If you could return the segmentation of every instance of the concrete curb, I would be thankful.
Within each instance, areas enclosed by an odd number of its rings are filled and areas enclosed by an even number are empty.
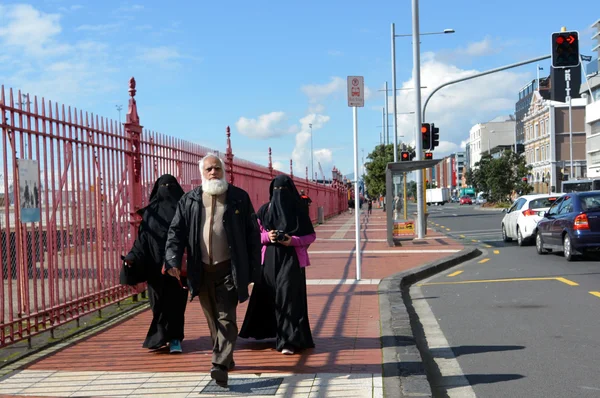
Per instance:
[[[409,295],[409,288],[411,284],[481,255],[481,250],[472,246],[450,256],[419,267],[414,269],[395,274],[382,280],[378,288],[380,311],[382,353],[383,357],[383,385],[385,397],[432,397],[432,391],[427,376],[426,368],[420,350],[427,349],[418,318]]]
[[[498,208],[480,207],[476,207],[473,209],[480,211],[498,212],[503,212],[501,211],[505,209],[503,208]]]

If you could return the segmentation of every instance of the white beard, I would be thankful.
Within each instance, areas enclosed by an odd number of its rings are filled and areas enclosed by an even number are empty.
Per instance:
[[[216,179],[211,180],[207,180],[202,182],[202,188],[204,192],[210,195],[217,196],[222,194],[226,192],[228,188],[228,183],[223,178],[222,180]]]

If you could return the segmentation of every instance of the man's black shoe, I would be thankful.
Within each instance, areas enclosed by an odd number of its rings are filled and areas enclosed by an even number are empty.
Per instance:
[[[211,369],[210,374],[212,379],[214,379],[216,384],[220,386],[220,387],[227,388],[228,384],[228,372],[227,368],[221,365],[214,365]]]
[[[232,360],[229,365],[228,370],[230,371],[234,369],[235,365],[235,361]]]

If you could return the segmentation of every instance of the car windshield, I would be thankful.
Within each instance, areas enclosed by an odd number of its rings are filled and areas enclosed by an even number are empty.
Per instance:
[[[581,206],[583,211],[598,210],[600,210],[600,194],[591,194],[589,195],[582,195],[579,197],[580,203]]]
[[[532,200],[529,205],[529,208],[535,210],[535,209],[548,208],[555,202],[557,198],[555,197],[549,197],[547,198],[541,198]]]

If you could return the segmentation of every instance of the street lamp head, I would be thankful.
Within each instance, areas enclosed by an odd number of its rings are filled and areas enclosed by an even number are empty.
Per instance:
[[[455,30],[453,29],[444,29],[443,33],[448,34],[455,33]]]

